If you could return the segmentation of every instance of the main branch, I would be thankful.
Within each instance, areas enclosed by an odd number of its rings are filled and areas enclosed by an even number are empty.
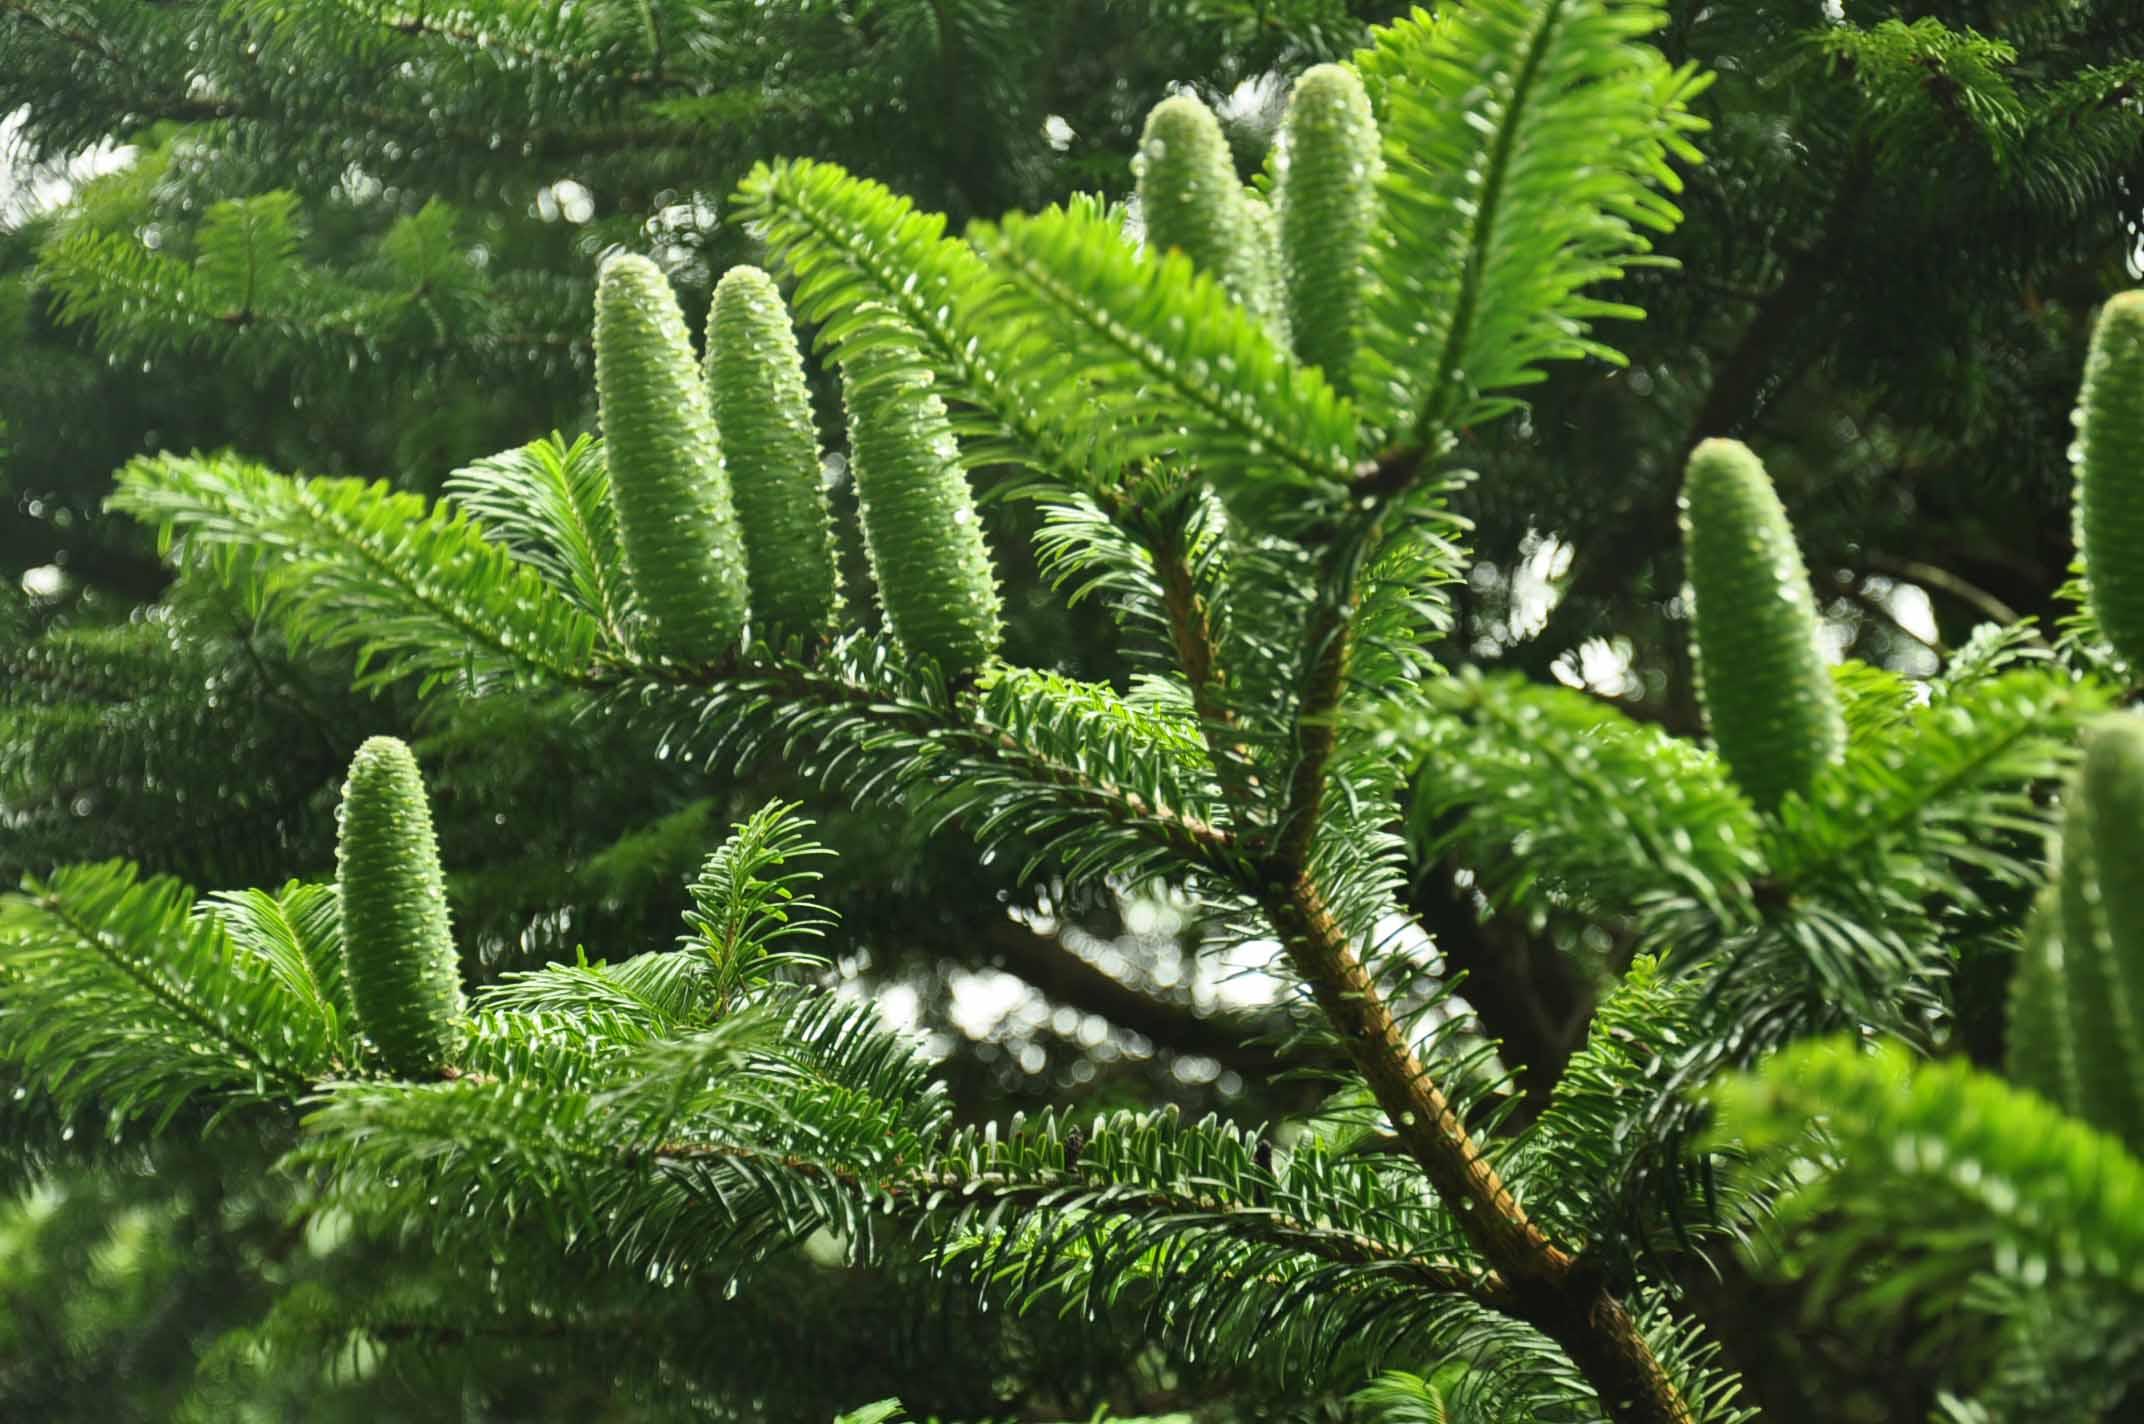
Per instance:
[[[1336,542],[1328,559],[1329,572],[1306,625],[1302,663],[1305,670],[1295,717],[1298,749],[1271,852],[1256,863],[1257,881],[1248,887],[1278,933],[1285,951],[1394,1127],[1399,1141],[1452,1212],[1469,1241],[1511,1290],[1504,1312],[1535,1327],[1557,1343],[1596,1390],[1610,1418],[1621,1424],[1691,1424],[1693,1415],[1624,1307],[1601,1280],[1531,1221],[1415,1053],[1406,1033],[1333,913],[1311,869],[1347,675],[1362,568],[1381,534],[1382,510]]]

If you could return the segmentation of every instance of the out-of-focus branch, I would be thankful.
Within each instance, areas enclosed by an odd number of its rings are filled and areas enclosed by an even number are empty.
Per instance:
[[[1221,1016],[1202,1016],[1188,1005],[1157,998],[1121,981],[1075,953],[1056,936],[1043,934],[1009,918],[998,918],[976,946],[1005,969],[1054,1001],[1101,1016],[1119,1027],[1138,1033],[1168,1051],[1206,1056],[1247,1077],[1267,1077],[1313,1064],[1309,1054],[1285,1052],[1252,1040],[1259,1026]]]

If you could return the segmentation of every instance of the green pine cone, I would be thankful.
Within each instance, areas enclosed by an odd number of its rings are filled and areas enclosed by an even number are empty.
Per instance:
[[[2025,938],[2010,985],[2006,1042],[2006,1072],[2011,1079],[2073,1115],[2080,1113],[2077,1054],[2067,1007],[2058,897],[2051,891],[2041,897],[2028,921]]]
[[[343,791],[337,852],[347,980],[360,1029],[374,1041],[390,1069],[407,1077],[433,1076],[448,1063],[463,1005],[458,956],[452,938],[443,874],[421,775],[411,750],[397,738],[373,737],[356,751]]]
[[[1293,90],[1282,126],[1286,159],[1276,191],[1287,312],[1298,358],[1321,369],[1334,388],[1348,392],[1365,297],[1365,256],[1378,216],[1377,184],[1382,170],[1379,132],[1361,82],[1351,69],[1328,63],[1305,72]]]
[[[598,281],[595,345],[601,419],[624,559],[649,626],[648,646],[661,655],[699,662],[715,660],[733,651],[747,617],[748,593],[744,552],[711,412],[681,311],[666,276],[644,257],[621,255],[605,263]]]
[[[1274,257],[1275,242],[1269,218],[1263,221],[1236,175],[1232,154],[1214,114],[1196,98],[1176,95],[1151,109],[1133,166],[1148,242],[1157,253],[1180,248],[1198,269],[1215,277],[1233,300],[1256,316],[1286,346],[1286,314]]]
[[[1825,663],[1813,593],[1787,517],[1758,458],[1738,441],[1715,439],[1700,443],[1688,463],[1682,505],[1699,692],[1715,742],[1735,781],[1761,811],[1771,812],[1790,793],[1807,794],[1821,768],[1841,756],[1846,741],[1843,714]]]
[[[947,414],[915,352],[876,342],[865,350],[846,353],[842,363],[852,471],[859,499],[866,548],[888,630],[906,649],[929,656],[949,675],[974,671],[996,653],[1003,632],[993,568]]]
[[[2079,434],[2070,454],[2076,469],[2075,536],[2084,566],[2091,608],[2106,639],[2132,667],[2144,668],[2144,289],[2114,295],[2103,307],[2094,329],[2074,420]]]
[[[812,641],[833,628],[840,605],[834,534],[802,360],[790,318],[773,280],[756,266],[733,267],[716,286],[708,324],[707,383],[747,557],[754,633],[776,647],[789,635]]]
[[[1263,314],[1265,324],[1276,345],[1285,352],[1293,348],[1293,340],[1286,300],[1278,216],[1265,199],[1247,191],[1244,199],[1254,245],[1251,284],[1256,297],[1245,304]]]
[[[2058,880],[2063,975],[2071,1041],[2076,1045],[2077,1115],[2124,1140],[2134,1150],[2144,1149],[2144,1004],[2144,718],[2118,716],[2102,720],[2086,733],[2084,765],[2071,787],[2065,811]]]

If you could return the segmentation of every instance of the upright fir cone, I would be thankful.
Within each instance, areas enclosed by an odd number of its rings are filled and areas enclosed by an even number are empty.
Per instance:
[[[666,276],[646,258],[623,254],[606,262],[598,279],[595,348],[601,420],[624,560],[647,621],[649,648],[660,655],[696,662],[715,661],[735,649],[748,614],[748,585],[743,544],[708,400],[681,311]]]
[[[1785,512],[1758,458],[1740,442],[1713,438],[1700,444],[1688,462],[1682,505],[1699,692],[1711,733],[1735,781],[1762,811],[1772,812],[1789,793],[1807,794],[1821,768],[1842,756],[1845,742],[1844,716],[1822,652],[1814,594]]]
[[[2059,889],[2050,884],[2036,902],[2027,923],[2024,940],[2009,988],[2004,1071],[2013,1081],[2038,1093],[2073,1116],[2081,1116],[2080,1055],[2069,1007]],[[2058,885],[2062,874],[2058,864],[2050,869]]]
[[[1180,249],[1198,269],[1213,276],[1236,302],[1261,320],[1283,348],[1288,347],[1286,306],[1278,284],[1271,217],[1238,180],[1228,144],[1213,113],[1195,97],[1177,96],[1161,101],[1148,115],[1134,169],[1148,243],[1158,252]]]
[[[1297,356],[1306,363],[1319,367],[1336,390],[1349,392],[1366,291],[1365,260],[1368,243],[1379,221],[1377,185],[1382,171],[1379,132],[1361,81],[1349,68],[1326,63],[1307,70],[1294,87],[1282,124],[1284,162],[1276,189],[1287,311]]]
[[[407,1077],[435,1076],[449,1061],[463,1007],[458,956],[453,943],[442,868],[421,775],[411,750],[398,739],[382,736],[367,740],[354,755],[343,791],[337,849],[338,883],[348,982],[360,1029],[376,1044],[390,1069]]]
[[[2064,815],[2057,886],[2063,994],[2075,1056],[2078,1115],[2125,1141],[2133,1151],[2144,1150],[2144,987],[2144,719],[2126,713],[2101,720],[2086,732],[2084,763],[2070,787]]]
[[[1002,633],[1000,603],[992,564],[946,410],[914,351],[876,340],[868,349],[844,354],[842,364],[852,474],[856,484],[868,557],[889,632],[907,649],[931,657],[948,676],[972,673],[997,652]]]
[[[2090,606],[2106,639],[2133,668],[2144,670],[2144,290],[2131,290],[2108,299],[2095,324],[2074,419],[2078,436],[2070,452],[2076,473],[2074,513],[2076,540],[2084,567]]]
[[[777,646],[790,635],[813,641],[832,630],[840,609],[836,547],[803,364],[790,317],[772,278],[755,266],[737,266],[716,285],[708,326],[706,378],[746,554],[754,634]]]

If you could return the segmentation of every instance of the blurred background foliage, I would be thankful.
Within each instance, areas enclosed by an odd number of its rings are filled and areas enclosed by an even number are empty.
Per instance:
[[[669,943],[692,868],[727,826],[770,797],[810,794],[771,762],[746,782],[674,766],[661,727],[592,719],[538,698],[420,707],[406,691],[352,692],[347,663],[289,643],[211,581],[167,568],[140,527],[100,512],[112,470],[139,451],[232,448],[288,471],[360,474],[432,494],[459,465],[594,417],[588,321],[597,256],[619,246],[656,256],[697,318],[719,273],[756,253],[727,210],[736,180],[755,160],[784,153],[834,159],[962,222],[1093,190],[1124,197],[1140,121],[1174,87],[1215,103],[1246,176],[1262,165],[1290,78],[1404,7],[1330,0],[880,0],[387,3],[373,0],[0,0],[0,811],[0,879],[117,855],[209,887],[324,875],[341,770],[369,734],[411,738],[428,770],[470,976]],[[2138,275],[2144,190],[2144,14],[2129,0],[1676,4],[1659,45],[1716,73],[1682,226],[1620,292],[1649,317],[1614,334],[1630,365],[1569,364],[1466,453],[1482,475],[1461,497],[1479,556],[1442,658],[1565,680],[1684,734],[1697,726],[1682,632],[1675,496],[1684,455],[1702,435],[1738,435],[1762,453],[1791,511],[1842,652],[1917,674],[1987,621],[2050,616],[2069,562],[2067,426],[2090,308]],[[1344,1401],[1250,1397],[1138,1342],[985,1317],[951,1285],[928,1321],[903,1312],[898,1284],[807,1259],[760,1283],[788,1315],[676,1300],[640,1340],[704,1339],[705,1348],[634,1373],[635,1339],[597,1330],[640,1283],[562,1277],[541,1351],[427,1317],[418,1272],[303,1217],[268,1166],[289,1123],[159,1142],[131,1173],[75,1166],[70,1131],[2,1094],[0,1416],[45,1419],[818,1417],[883,1393],[960,1418],[1193,1408],[1217,1418],[1342,1417]],[[812,805],[841,859],[839,973],[929,1039],[965,1112],[1171,1102],[1252,1122],[1304,1112],[1318,1094],[1257,963],[1199,954],[1202,907],[1182,897],[1067,898],[898,819]],[[1411,900],[1532,1100],[1584,1038],[1596,992],[1631,947],[1487,910],[1461,866],[1424,855]],[[1877,1342],[1806,1331],[1791,1348],[1761,1326],[1795,1302],[1731,1281],[1700,1297],[1768,1417],[1919,1418]],[[1054,599],[1029,553],[1030,509],[989,507],[1013,645],[1084,678],[1122,673],[1107,616]],[[365,1306],[404,1347],[300,1371],[262,1341],[300,1334],[318,1292]],[[839,450],[838,406],[821,383],[822,435]],[[838,456],[827,467],[844,519],[855,513]]]

